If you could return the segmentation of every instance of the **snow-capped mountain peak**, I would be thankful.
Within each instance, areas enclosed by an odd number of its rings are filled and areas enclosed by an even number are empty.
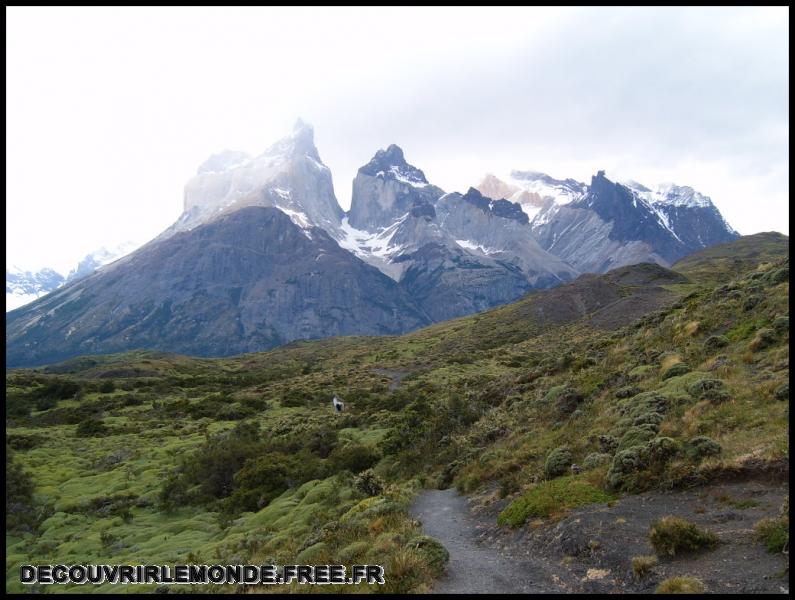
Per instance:
[[[183,215],[160,237],[169,237],[178,231],[185,231],[246,206],[275,206],[281,209],[306,231],[312,226],[321,226],[337,238],[339,234],[340,220],[344,214],[335,197],[330,170],[323,164],[314,142],[314,132],[312,126],[298,119],[291,133],[270,146],[261,154],[252,158],[242,152],[226,151],[212,157],[201,166],[198,173],[185,186]]]
[[[414,187],[424,187],[429,185],[423,171],[406,162],[402,148],[392,143],[385,149],[378,150],[370,162],[359,169],[359,173],[383,179],[389,179],[408,184]]]
[[[664,204],[674,206],[697,207],[708,208],[714,206],[710,198],[693,189],[691,186],[682,186],[669,182],[659,184],[651,188],[645,186],[633,180],[627,180],[622,182],[623,185],[631,190],[652,204]]]
[[[15,265],[8,266],[6,270],[6,311],[10,311],[25,305],[67,284],[89,275],[98,269],[128,254],[137,248],[142,244],[132,241],[128,241],[110,248],[103,247],[88,254],[66,275],[60,273],[51,268],[45,268],[33,271],[21,268]]]

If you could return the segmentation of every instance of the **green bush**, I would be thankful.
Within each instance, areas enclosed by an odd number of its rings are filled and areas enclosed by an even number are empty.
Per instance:
[[[774,285],[781,283],[788,280],[788,267],[784,267],[779,269],[774,270],[768,273],[765,277],[766,280],[769,284]]]
[[[109,379],[104,381],[99,385],[98,390],[101,393],[105,393],[105,394],[114,392],[116,388],[114,380]]]
[[[160,496],[160,502],[165,507],[179,506],[179,502],[185,502],[189,497],[198,502],[207,502],[228,497],[234,491],[234,476],[249,459],[262,455],[267,449],[261,440],[258,423],[244,422],[237,423],[234,429],[211,436],[194,452],[183,460],[179,466],[177,474],[164,483]],[[195,486],[196,493],[188,495],[187,491]]]
[[[79,437],[95,437],[107,435],[109,431],[106,425],[100,419],[88,418],[79,423],[76,429],[76,435]]]
[[[434,572],[441,574],[449,560],[449,553],[440,541],[432,537],[424,535],[420,535],[412,538],[406,543],[406,547],[416,550]]]
[[[667,579],[660,583],[656,590],[657,594],[699,594],[705,592],[705,587],[702,581],[696,578],[684,576],[675,576]]]
[[[356,490],[369,497],[380,495],[383,491],[384,487],[384,483],[370,468],[357,475],[353,482],[353,485]]]
[[[748,348],[753,352],[764,349],[770,346],[776,342],[777,337],[774,331],[768,328],[761,328],[756,333],[755,337],[749,343]]]
[[[77,383],[70,380],[56,379],[46,383],[41,387],[37,389],[34,393],[37,398],[53,398],[57,400],[63,400],[75,398],[81,390],[81,386]]]
[[[35,403],[35,407],[37,411],[44,411],[56,407],[58,402],[56,398],[52,396],[46,396],[38,399]]]
[[[787,332],[788,332],[789,324],[788,316],[779,316],[774,319],[772,323],[772,327],[777,334],[782,335]]]
[[[788,552],[789,532],[789,520],[788,516],[782,516],[777,518],[769,518],[763,519],[756,524],[755,529],[756,536],[765,546],[768,552],[773,553]]]
[[[725,347],[729,345],[729,340],[726,336],[720,335],[712,335],[707,337],[703,344],[705,349],[709,351],[716,350]]]
[[[618,446],[618,440],[614,436],[610,435],[599,435],[598,440],[599,446],[602,453],[611,454],[615,452]]]
[[[16,532],[31,531],[35,525],[31,517],[32,513],[34,484],[30,475],[16,460],[12,450],[7,444],[6,451],[6,526],[7,532]]]
[[[343,446],[337,446],[329,455],[328,460],[333,471],[348,470],[355,474],[359,473],[374,466],[380,460],[381,456],[374,448],[360,444],[354,443],[349,443]]]
[[[618,450],[625,450],[632,447],[641,446],[645,444],[656,436],[659,429],[658,424],[649,423],[636,426],[629,427],[619,441]]]
[[[248,459],[233,477],[233,491],[223,504],[225,512],[235,514],[240,512],[260,510],[286,490],[312,479],[318,474],[318,459],[305,450],[298,454],[290,455],[278,452],[272,452]]]
[[[667,368],[662,374],[661,379],[664,380],[670,379],[670,378],[683,375],[691,371],[690,367],[685,363],[681,362],[673,365]]]
[[[714,533],[701,529],[695,524],[676,516],[666,516],[652,523],[649,532],[649,540],[656,553],[671,556],[682,553],[693,552],[704,549],[712,549],[719,543],[719,539]]]
[[[709,390],[720,389],[724,388],[725,384],[723,380],[710,378],[700,378],[687,385],[686,388],[689,394],[695,398],[700,399],[704,393]]]
[[[646,466],[646,461],[645,448],[641,446],[636,446],[617,452],[613,459],[611,466],[607,473],[606,480],[609,488],[615,490],[628,487],[628,476],[636,473]]]
[[[560,415],[568,415],[572,414],[583,400],[583,397],[574,388],[567,387],[558,392],[555,399],[555,408]]]
[[[44,436],[35,434],[30,435],[16,434],[9,434],[6,439],[8,445],[14,450],[28,450],[41,445],[46,439]]]
[[[605,453],[590,453],[584,458],[582,465],[583,469],[587,470],[591,470],[605,464],[609,464],[612,459],[611,454]]]
[[[722,450],[721,446],[716,442],[708,437],[704,436],[697,436],[692,438],[686,443],[685,448],[686,455],[693,460],[700,460],[706,457],[719,455]]]
[[[641,415],[651,413],[657,413],[664,414],[668,406],[668,401],[666,397],[656,392],[644,392],[633,397],[622,401],[619,405],[619,411],[621,415],[633,420]]]
[[[757,306],[763,299],[762,295],[756,294],[752,294],[747,298],[743,304],[743,310],[747,312],[751,310]]]
[[[633,426],[638,427],[645,425],[649,425],[656,428],[662,422],[664,418],[662,414],[655,412],[648,412],[640,415],[636,417],[632,423]]]
[[[569,448],[564,446],[554,449],[548,456],[545,462],[544,468],[545,474],[549,477],[555,477],[564,474],[568,472],[573,461],[573,456]]]
[[[526,493],[509,504],[500,514],[498,518],[498,525],[516,528],[524,524],[529,517],[546,517],[553,513],[583,505],[600,502],[607,502],[613,500],[614,496],[595,487],[583,479],[576,476],[566,476],[554,480],[542,482],[536,485]]]
[[[638,394],[642,392],[642,389],[636,386],[625,386],[620,388],[615,392],[614,397],[617,399],[624,399],[629,398]]]
[[[656,437],[648,442],[646,446],[645,455],[650,463],[665,463],[676,455],[679,450],[679,444],[673,439],[669,437]]]

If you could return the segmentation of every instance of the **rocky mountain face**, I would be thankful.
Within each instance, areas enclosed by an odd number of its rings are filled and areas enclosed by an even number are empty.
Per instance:
[[[649,261],[666,265],[694,250],[736,236],[708,199],[689,188],[670,186],[653,189],[612,183],[600,172],[589,185],[532,172],[514,171],[508,183],[492,177],[464,193],[448,193],[429,182],[422,170],[410,164],[396,144],[379,151],[354,177],[351,209],[346,214],[337,203],[330,172],[315,147],[312,127],[299,120],[291,133],[256,157],[228,150],[207,159],[185,186],[183,213],[173,225],[137,251],[94,271],[107,257],[95,257],[84,262],[47,295],[7,314],[7,366],[35,365],[74,356],[146,348],[209,356],[219,356],[271,348],[294,340],[358,334],[395,334],[516,300],[529,291],[554,287],[585,272],[602,272],[618,266]],[[44,290],[48,280],[45,273],[31,293]],[[17,273],[16,287],[25,289]]]
[[[334,194],[331,172],[322,162],[314,142],[313,128],[299,119],[290,135],[275,143],[262,154],[253,158],[242,152],[228,151],[213,156],[200,166],[197,173],[185,186],[183,213],[176,223],[159,237],[164,238],[180,231],[189,230],[218,216],[248,206],[269,206],[278,207],[300,225],[313,224],[339,236],[340,221],[344,215]]]
[[[354,181],[351,208],[348,215],[348,222],[353,228],[370,231],[388,227],[411,211],[430,214],[432,205],[444,192],[440,188],[430,185],[422,171],[406,162],[402,149],[393,144],[385,150],[379,150],[369,163],[360,168]]]
[[[736,239],[739,235],[728,225],[710,199],[690,188],[670,184],[659,186],[653,190],[635,182],[621,184],[610,181],[601,170],[588,186],[571,179],[557,180],[541,173],[513,171],[509,183],[488,175],[477,188],[485,194],[507,194],[511,199],[533,198],[520,204],[530,220],[532,234],[542,248],[559,257],[580,272],[602,273],[620,266],[645,262],[654,262],[666,266],[691,253],[716,244]]]
[[[445,194],[443,190],[429,183],[422,170],[408,163],[400,147],[392,145],[385,150],[379,150],[368,164],[360,168],[354,181],[351,208],[342,226],[345,234],[341,244],[400,283],[424,312],[435,321],[461,316],[514,300],[530,290],[549,287],[572,279],[577,273],[561,260],[545,251],[533,240],[526,215],[519,204],[502,199],[497,201],[487,198],[472,188],[465,194]]]
[[[430,323],[398,284],[343,249],[322,229],[312,226],[303,229],[282,211],[272,207],[248,206],[187,231],[175,233],[163,241],[149,244],[129,256],[85,278],[65,286],[34,303],[7,315],[7,364],[11,366],[46,363],[81,354],[100,354],[135,348],[150,348],[197,355],[228,355],[269,348],[297,339],[356,334],[395,334]]]

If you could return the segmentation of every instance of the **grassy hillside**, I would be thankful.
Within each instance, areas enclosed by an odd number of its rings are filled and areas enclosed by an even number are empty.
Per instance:
[[[19,563],[129,563],[238,562],[384,564],[388,591],[423,591],[443,562],[444,550],[423,534],[405,510],[419,488],[456,486],[465,493],[488,492],[510,500],[498,521],[515,528],[533,519],[556,518],[569,508],[651,488],[691,486],[714,479],[788,468],[788,238],[762,233],[688,257],[670,271],[654,265],[629,266],[601,276],[584,276],[569,285],[529,296],[516,303],[398,337],[351,337],[297,343],[269,352],[222,359],[199,359],[146,351],[76,359],[48,367],[7,372],[7,590],[20,591]],[[336,393],[346,402],[346,413],[333,415],[330,399]],[[79,591],[124,591],[109,585]]]

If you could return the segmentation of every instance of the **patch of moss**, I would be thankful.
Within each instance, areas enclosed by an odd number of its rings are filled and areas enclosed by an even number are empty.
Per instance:
[[[610,501],[616,499],[613,495],[595,487],[579,476],[566,476],[554,480],[539,483],[523,495],[512,502],[501,512],[498,518],[498,524],[515,528],[524,524],[529,517],[546,517],[553,513],[583,505]]]

